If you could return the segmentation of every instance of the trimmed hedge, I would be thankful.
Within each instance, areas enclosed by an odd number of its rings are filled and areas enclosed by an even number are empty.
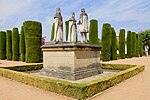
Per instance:
[[[128,31],[127,34],[127,57],[130,58],[132,57],[132,35],[131,31]]]
[[[132,52],[132,57],[135,57],[136,55],[136,33],[134,32],[132,32],[132,50],[131,48]]]
[[[33,86],[44,89],[45,90],[53,92],[64,95],[78,99],[86,99],[93,96],[94,95],[107,89],[108,88],[113,86],[135,75],[144,70],[144,66],[140,65],[142,66],[136,66],[114,74],[107,76],[101,78],[90,82],[82,83],[84,84],[75,83],[59,80],[47,78],[40,77],[25,73],[13,71],[11,70],[0,68],[0,76],[1,76],[15,80],[19,82],[20,82]],[[104,67],[108,68],[107,66]],[[111,66],[111,64],[108,65]],[[114,66],[113,63],[112,66]],[[123,67],[122,67],[122,68],[126,69]]]
[[[43,68],[43,64],[34,64],[32,65],[24,65],[18,66],[4,67],[0,67],[0,68],[12,70],[17,71],[23,72],[28,71],[39,70]]]
[[[6,58],[6,32],[2,31],[0,31],[0,60],[5,60]]]
[[[102,48],[101,53],[103,62],[104,61],[110,61],[111,51],[111,25],[108,23],[104,23],[102,29]]]
[[[93,19],[89,21],[91,22],[90,23],[89,36],[89,42],[92,44],[97,44],[98,46],[98,21],[94,19]]]
[[[41,47],[40,49],[41,44],[42,30],[42,24],[40,22],[32,21],[26,21],[23,23],[23,27],[25,36],[25,42],[26,50],[25,61],[28,63],[37,63],[41,62]]]
[[[51,38],[50,40],[51,42],[54,38],[54,32],[55,26],[53,22],[51,33]]]
[[[120,29],[119,40],[119,52],[120,58],[124,59],[125,57],[125,29]]]
[[[7,60],[12,60],[12,31],[11,30],[7,30],[6,33],[6,54]]]
[[[136,57],[139,57],[139,44],[140,46],[139,41],[139,36],[140,35],[136,34]]]
[[[111,60],[116,60],[117,58],[117,44],[116,33],[113,27],[111,29],[112,34],[111,41],[112,45],[111,43]]]
[[[13,28],[12,35],[12,54],[13,52],[12,59],[15,61],[19,61],[19,35],[18,28]]]
[[[143,39],[142,35],[139,35],[139,52],[140,58],[143,54]]]
[[[68,37],[69,25],[69,21],[65,21],[66,34],[66,41],[68,41]]]
[[[24,34],[23,25],[21,29],[20,42],[20,51],[21,57],[21,61],[25,62],[25,39]]]
[[[124,64],[110,64],[102,63],[102,66],[100,66],[104,69],[117,70],[124,70],[134,67],[136,67],[136,65]]]

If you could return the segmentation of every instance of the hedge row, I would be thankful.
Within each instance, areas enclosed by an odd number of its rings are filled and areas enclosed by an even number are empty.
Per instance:
[[[18,71],[22,72],[27,71],[39,70],[43,68],[43,64],[35,64],[31,65],[26,65],[16,66],[6,67],[8,66],[2,67],[0,67],[0,68],[7,69],[11,70]]]
[[[19,82],[20,82],[37,87],[49,91],[64,95],[78,99],[85,99],[90,97],[98,93],[103,91],[104,90],[117,84],[133,76],[144,70],[144,66],[136,66],[128,69],[125,68],[127,67],[121,67],[124,69],[126,69],[126,70],[118,72],[119,73],[114,74],[104,77],[101,78],[90,82],[84,83],[83,84],[75,83],[59,80],[47,78],[38,77],[30,74],[19,72],[14,71],[6,69],[0,68],[0,76],[1,76],[15,80]],[[103,65],[103,68],[109,68],[106,63],[104,67]],[[112,63],[113,68],[112,66],[111,69],[116,69]],[[111,64],[108,65],[111,66]],[[120,66],[122,65],[117,65]]]

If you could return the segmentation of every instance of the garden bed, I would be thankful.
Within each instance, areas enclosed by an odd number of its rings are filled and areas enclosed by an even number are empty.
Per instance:
[[[44,89],[45,90],[68,96],[77,99],[85,99],[91,97],[96,94],[105,90],[135,75],[144,70],[144,65],[136,65],[118,64],[104,64],[103,62],[102,67],[103,69],[116,70],[122,70],[118,72],[110,75],[99,78],[95,80],[83,83],[75,83],[67,81],[60,80],[58,79],[46,78],[37,76],[22,72],[19,72],[20,71],[29,71],[39,69],[41,69],[41,65],[39,65],[40,67],[35,66],[37,67],[32,66],[32,67],[27,66],[23,66],[23,69],[25,70],[22,70],[21,66],[17,67],[17,66],[9,68],[8,67],[0,68],[0,76],[2,76],[10,79],[15,80],[19,82],[40,88]],[[18,70],[19,68],[19,71]],[[15,71],[16,70],[18,71]]]

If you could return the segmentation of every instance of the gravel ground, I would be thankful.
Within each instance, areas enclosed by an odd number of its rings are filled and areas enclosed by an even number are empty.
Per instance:
[[[122,59],[114,61],[106,62],[109,63],[128,64],[134,64],[145,65],[145,71],[123,82],[95,96],[90,99],[93,100],[150,100],[150,60],[150,56],[148,57],[144,57],[128,59]],[[57,100],[74,100],[71,98],[67,97],[46,91],[30,86],[11,80],[1,77],[0,78],[0,100]],[[4,65],[5,66],[4,64],[11,65],[13,65],[20,64],[18,63],[25,64],[20,62],[19,63],[10,61],[9,64],[5,61],[1,61],[0,59],[0,66]]]

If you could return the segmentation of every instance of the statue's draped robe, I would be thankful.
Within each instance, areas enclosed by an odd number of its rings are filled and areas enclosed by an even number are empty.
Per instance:
[[[86,13],[82,13],[80,14],[79,25],[79,32],[82,33],[88,33],[88,17]]]
[[[69,21],[69,29],[68,38],[68,42],[76,42],[77,40],[76,41],[77,37],[77,31],[76,20],[73,18],[72,17]]]
[[[62,17],[60,13],[56,13],[54,19],[54,23],[55,27],[54,32],[54,40],[52,41],[58,41],[56,42],[60,41],[59,42],[63,40],[63,24]]]

